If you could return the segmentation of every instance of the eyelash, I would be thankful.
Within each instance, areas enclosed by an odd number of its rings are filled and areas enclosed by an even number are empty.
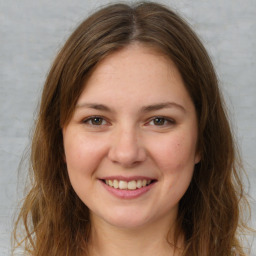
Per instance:
[[[106,125],[108,123],[103,117],[99,116],[91,116],[87,118],[82,121],[82,123],[87,124],[93,126],[99,126]],[[99,119],[101,122],[105,122],[105,124],[99,123],[101,124],[94,124],[92,123],[94,119],[95,122],[95,119]]]
[[[108,124],[108,120],[107,122],[104,117],[100,116],[92,116],[87,118],[82,121],[85,124],[87,124],[91,126],[101,126],[106,125]],[[176,122],[172,119],[161,116],[156,116],[152,118],[146,123],[147,126],[150,125],[151,122],[157,121],[158,118],[160,121],[160,125],[159,125],[155,123],[154,122],[153,126],[162,126],[164,127],[170,125],[174,125]],[[100,124],[93,124],[92,122],[97,120],[94,119],[98,119],[99,122],[100,120]]]
[[[156,121],[158,118],[161,122],[162,121],[165,123],[161,123],[160,125],[158,125],[154,123],[153,125],[156,126],[161,126],[165,127],[169,125],[174,125],[176,122],[172,119],[161,116],[156,116],[152,118],[151,118],[149,122],[147,122],[147,125],[150,125],[150,123]]]

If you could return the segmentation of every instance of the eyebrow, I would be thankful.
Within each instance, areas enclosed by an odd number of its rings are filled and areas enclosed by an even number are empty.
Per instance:
[[[177,103],[173,102],[163,102],[165,103],[160,103],[148,105],[149,106],[144,106],[141,108],[141,112],[150,112],[159,110],[167,108],[177,108],[184,112],[186,112],[185,108],[181,105]],[[87,108],[109,112],[114,112],[112,109],[105,105],[96,103],[84,103],[76,105],[76,108]]]
[[[168,108],[177,108],[183,111],[184,112],[186,112],[185,108],[181,105],[177,103],[173,102],[166,102],[164,103],[154,104],[146,106],[142,108],[142,112],[149,112],[163,109]]]
[[[92,109],[105,111],[110,112],[111,112],[111,109],[105,105],[101,104],[93,103],[84,103],[80,104],[77,104],[76,108],[88,108]]]

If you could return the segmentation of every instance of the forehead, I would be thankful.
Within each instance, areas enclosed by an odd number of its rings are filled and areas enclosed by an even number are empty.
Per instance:
[[[85,100],[96,95],[98,99],[104,100],[118,97],[123,98],[133,97],[139,99],[138,96],[143,97],[140,99],[149,100],[154,97],[166,95],[168,97],[178,95],[186,98],[188,96],[181,76],[175,64],[167,57],[160,53],[160,52],[141,44],[133,44],[109,55],[98,64],[85,83],[83,91],[78,101],[78,105],[81,100]]]
[[[131,74],[142,75],[150,69],[151,74],[146,74],[153,77],[161,73],[163,74],[165,72],[169,74],[177,68],[173,62],[168,56],[164,54],[159,50],[150,46],[140,43],[133,43],[110,54],[98,63],[91,74],[91,76],[98,76],[102,74],[105,75],[107,74],[112,75],[110,74],[116,75],[122,68],[122,71],[126,71],[123,75],[131,76]],[[136,69],[131,67],[136,66]],[[157,65],[154,64],[157,62]]]

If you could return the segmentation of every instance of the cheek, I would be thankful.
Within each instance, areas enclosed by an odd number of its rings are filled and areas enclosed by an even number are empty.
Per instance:
[[[150,147],[155,151],[151,154],[154,156],[155,160],[161,168],[163,170],[171,172],[180,171],[188,166],[194,167],[196,144],[196,137],[187,136],[182,134],[173,134],[162,139],[155,147]]]
[[[165,139],[165,140],[158,144],[159,145],[155,150],[156,162],[160,171],[163,180],[164,194],[167,195],[167,200],[166,205],[178,203],[186,191],[191,181],[193,175],[195,162],[195,157],[196,137],[191,137],[184,134],[175,134],[175,135]],[[169,199],[172,198],[172,200]]]
[[[85,174],[93,172],[96,169],[97,165],[104,154],[104,146],[102,142],[98,140],[94,140],[90,137],[86,138],[84,136],[80,136],[75,134],[70,134],[69,136],[64,137],[64,145],[66,162],[68,169],[69,174],[76,173]]]
[[[76,132],[72,132],[64,134],[64,143],[65,155],[68,173],[69,178],[73,188],[80,199],[87,205],[90,201],[91,192],[93,187],[93,180],[95,180],[95,173],[104,155],[104,143],[100,140],[93,138],[93,136],[88,136],[82,135]]]

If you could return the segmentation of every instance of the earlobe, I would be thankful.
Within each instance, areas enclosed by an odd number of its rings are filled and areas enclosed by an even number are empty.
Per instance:
[[[197,152],[195,156],[195,160],[194,163],[197,164],[201,161],[201,156],[200,152]]]

